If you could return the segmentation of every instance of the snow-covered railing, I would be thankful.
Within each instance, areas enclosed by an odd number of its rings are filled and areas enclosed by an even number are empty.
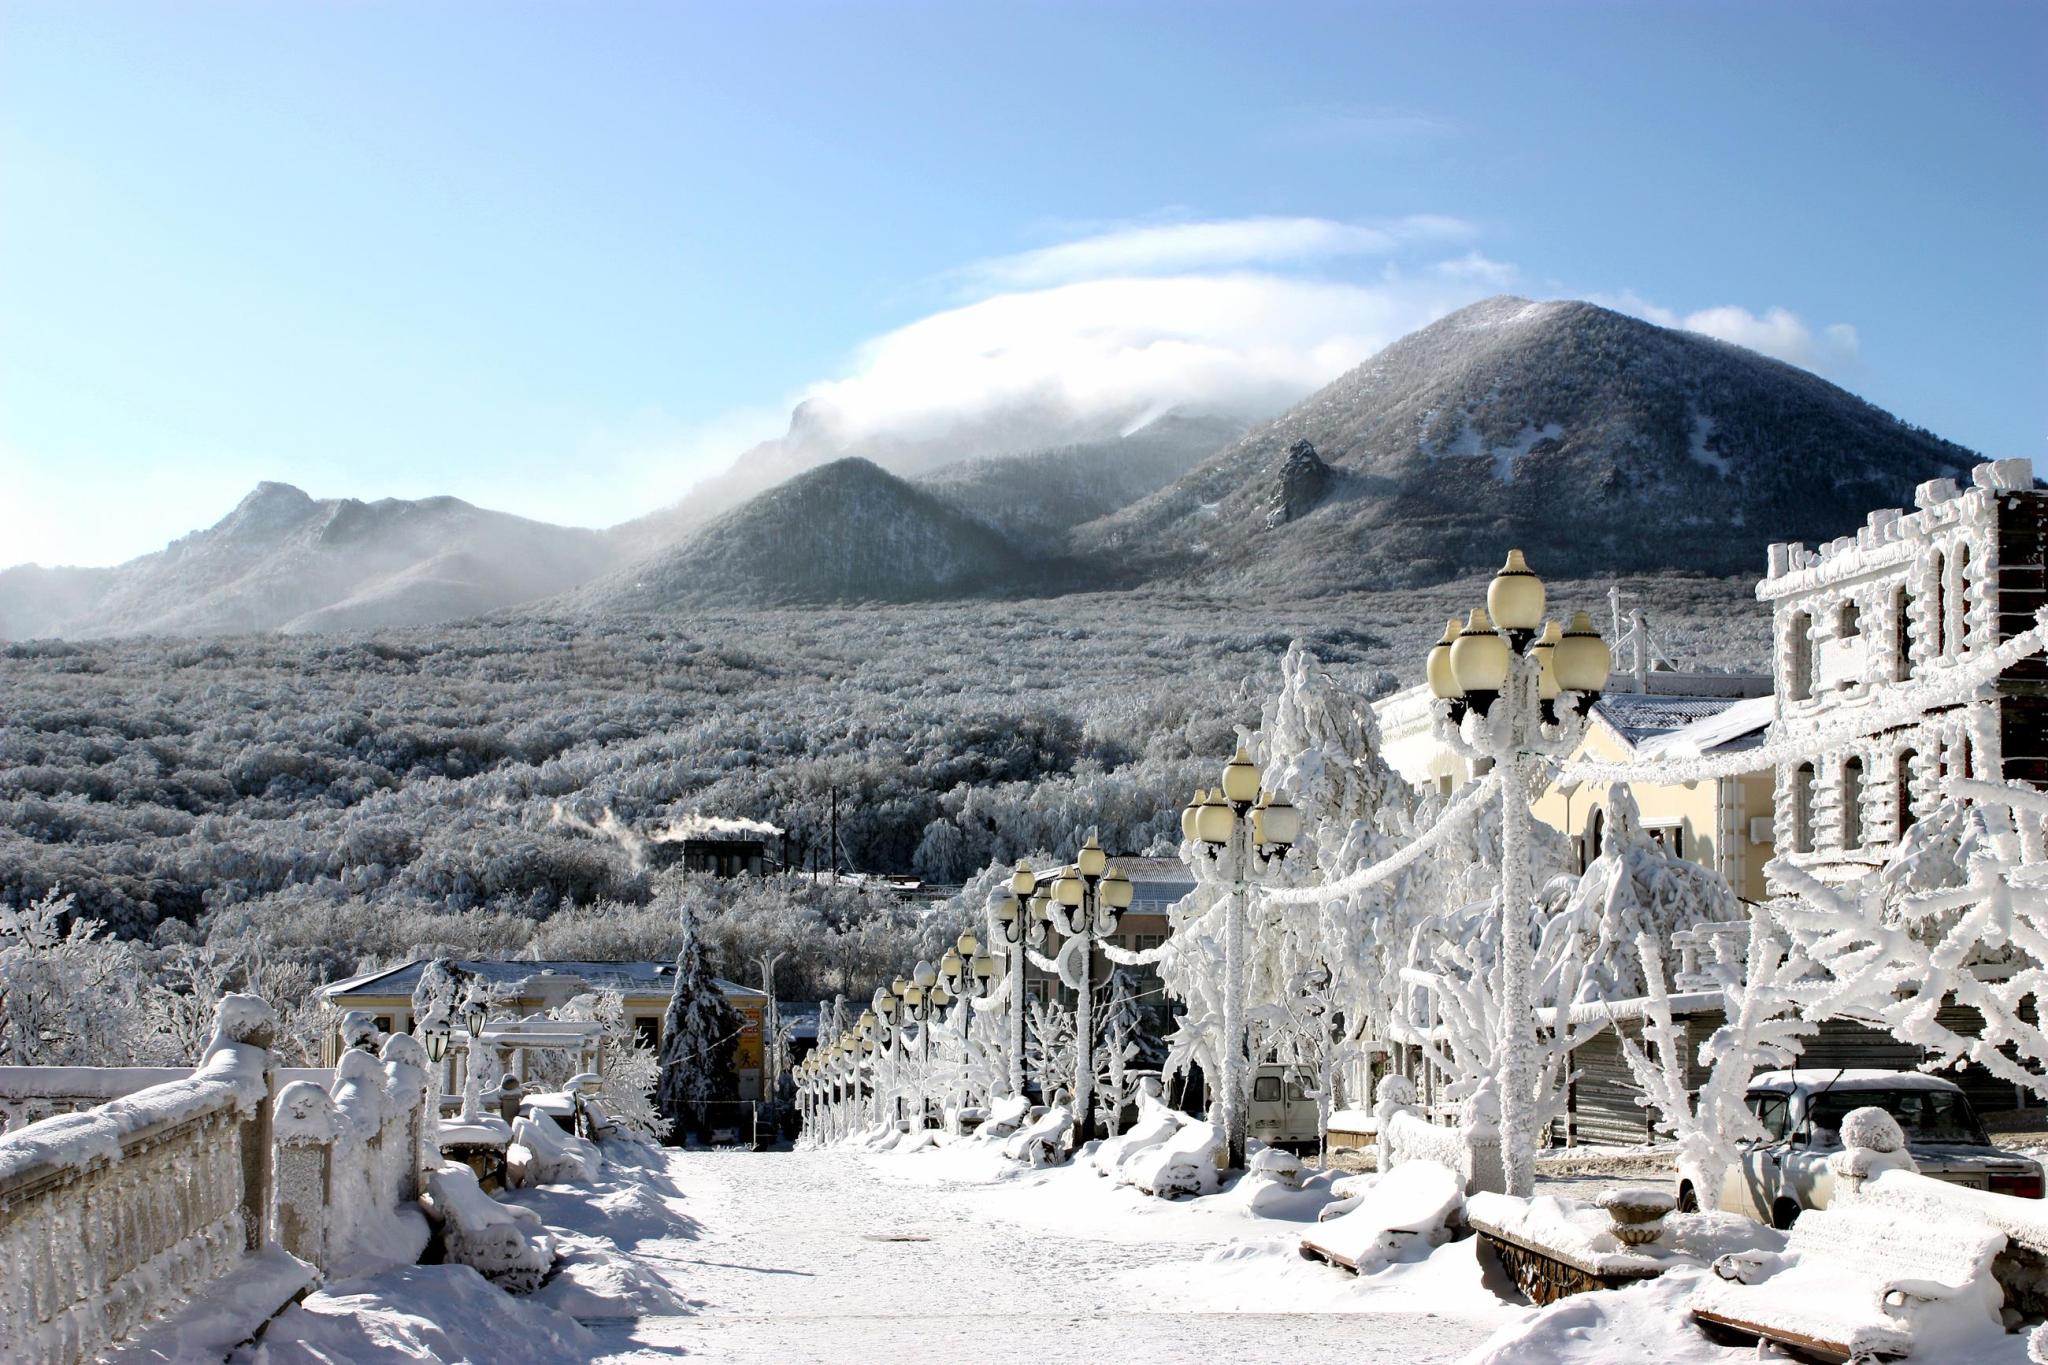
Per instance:
[[[191,1067],[0,1066],[0,1133],[11,1132],[46,1118],[86,1110],[153,1086],[189,1078]],[[272,1073],[280,1084],[309,1079],[324,1087],[331,1082],[333,1072],[326,1068],[278,1068]]]
[[[286,1250],[328,1273],[353,1256],[394,1259],[418,1254],[412,1238],[424,1241],[425,1224],[399,1221],[396,1211],[418,1199],[423,1180],[427,1090],[424,1049],[410,1035],[394,1034],[384,1042],[382,1059],[361,1048],[346,1052],[334,1070],[331,1090],[309,1080],[295,1081],[280,1089],[275,1106],[278,1235]]]
[[[271,1167],[269,1088],[274,1017],[260,999],[230,994],[217,1007],[215,1034],[198,1069],[180,1079],[154,1085],[81,1113],[51,1117],[0,1137],[0,1359],[60,1364],[89,1359],[233,1273],[265,1243]]]

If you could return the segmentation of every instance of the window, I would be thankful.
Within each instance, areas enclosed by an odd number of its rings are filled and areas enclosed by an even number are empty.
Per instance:
[[[1683,827],[1679,823],[1645,825],[1644,832],[1671,856],[1680,858],[1685,857]]]
[[[1794,853],[1807,853],[1813,850],[1812,824],[1815,783],[1814,767],[1810,764],[1801,764],[1793,771],[1790,795],[1792,845]]]
[[[1963,652],[1968,646],[1967,594],[1970,553],[1968,545],[1958,545],[1951,558],[1950,579],[1946,596],[1948,618],[1946,640],[1947,647],[1957,653]]]
[[[1140,933],[1134,936],[1134,946],[1137,951],[1144,952],[1154,950],[1163,945],[1164,935]]]
[[[1842,771],[1841,804],[1842,843],[1845,849],[1859,849],[1863,843],[1862,801],[1863,797],[1863,766],[1861,758],[1851,757],[1844,762]]]
[[[1901,839],[1914,824],[1917,818],[1912,797],[1912,768],[1916,755],[1911,749],[1900,753],[1895,761],[1894,782],[1895,814],[1895,831]]]
[[[1909,589],[1902,584],[1893,594],[1894,642],[1894,678],[1902,682],[1912,677],[1911,637],[1911,597]]]
[[[1289,1078],[1286,1082],[1285,1090],[1286,1098],[1290,1101],[1304,1101],[1310,1098],[1305,1092],[1302,1081],[1298,1078]]]
[[[1770,1138],[1774,1140],[1784,1138],[1788,1128],[1789,1102],[1786,1095],[1761,1092],[1745,1096],[1745,1103],[1756,1116]]]
[[[1944,557],[1938,550],[1932,557],[1934,596],[1930,618],[1931,623],[1930,656],[1937,658],[1943,656],[1948,649],[1947,600],[1949,596],[1946,579],[1947,570]]]
[[[393,1018],[389,1015],[377,1015],[372,1021],[376,1029],[383,1034],[391,1034],[393,1027]]]
[[[1836,638],[1846,639],[1854,637],[1859,634],[1860,624],[1859,610],[1856,603],[1852,600],[1843,602],[1838,610]]]
[[[1591,816],[1586,844],[1587,855],[1591,859],[1598,859],[1604,852],[1604,809],[1596,807]]]
[[[641,1046],[658,1050],[661,1042],[662,1017],[657,1015],[635,1016],[632,1022],[636,1042]]]
[[[1281,1081],[1279,1077],[1271,1076],[1260,1076],[1255,1079],[1253,1098],[1255,1102],[1278,1102],[1282,1096]]]
[[[1794,612],[1788,617],[1786,651],[1787,687],[1792,700],[1806,700],[1812,693],[1813,655],[1810,618],[1804,612]]]

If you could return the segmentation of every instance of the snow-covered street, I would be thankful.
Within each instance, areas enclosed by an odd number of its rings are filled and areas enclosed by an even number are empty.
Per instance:
[[[652,1360],[683,1352],[724,1363],[874,1360],[958,1362],[1021,1354],[1037,1361],[1159,1360],[1444,1361],[1466,1354],[1514,1311],[1478,1289],[1477,1261],[1463,1264],[1472,1284],[1451,1285],[1438,1262],[1412,1268],[1424,1274],[1373,1286],[1298,1259],[1290,1243],[1218,1199],[1201,1208],[1149,1199],[1073,1168],[1021,1171],[989,1187],[990,1154],[937,1152],[905,1157],[836,1151],[770,1153],[665,1151],[690,1222],[688,1235],[638,1246],[692,1303],[693,1313],[594,1328],[611,1361]],[[1204,1256],[1235,1240],[1261,1234],[1269,1241],[1205,1264]]]

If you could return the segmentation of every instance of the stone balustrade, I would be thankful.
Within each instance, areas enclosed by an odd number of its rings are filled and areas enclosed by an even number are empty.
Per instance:
[[[263,1288],[250,1329],[349,1256],[392,1259],[417,1254],[426,1237],[423,1218],[396,1214],[420,1195],[427,1132],[425,1060],[417,1040],[401,1035],[386,1041],[383,1057],[352,1051],[333,1072],[279,1072],[271,1063],[274,1017],[260,999],[230,995],[217,1008],[215,1035],[198,1069],[136,1088],[154,1069],[112,1068],[108,1077],[80,1067],[14,1089],[41,1104],[111,1090],[117,1096],[77,1112],[61,1113],[0,1133],[0,1360],[66,1365],[104,1355],[205,1297],[224,1281]]]

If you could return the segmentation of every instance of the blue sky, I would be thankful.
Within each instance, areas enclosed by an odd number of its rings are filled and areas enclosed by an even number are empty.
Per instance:
[[[1119,386],[1163,393],[1317,383],[1436,313],[1493,291],[1592,298],[1774,351],[1987,455],[2048,455],[2043,223],[2048,221],[2048,7],[2036,5],[1477,5],[75,4],[0,3],[0,562],[113,563],[217,518],[260,477],[289,480],[322,497],[448,494],[547,519],[605,525],[671,501],[817,395],[871,425],[924,420],[1050,381],[1088,402]]]

